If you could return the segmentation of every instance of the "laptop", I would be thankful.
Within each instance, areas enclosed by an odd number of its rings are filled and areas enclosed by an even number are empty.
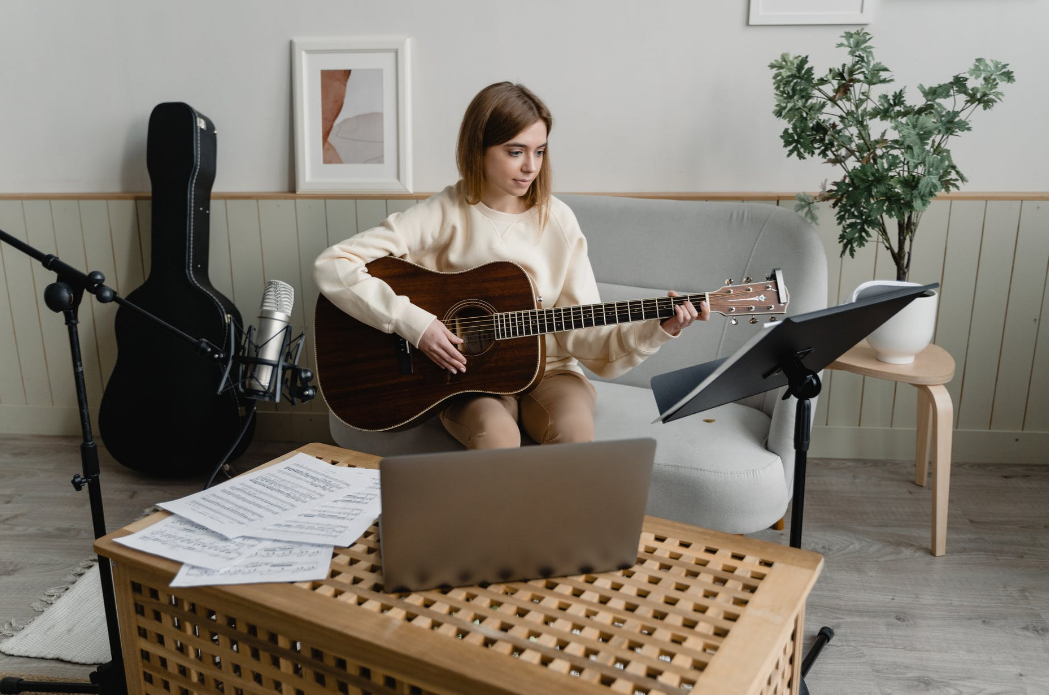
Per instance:
[[[594,573],[631,567],[635,565],[655,449],[655,439],[646,438],[386,457],[380,461],[381,504],[380,539],[385,592],[392,592]]]

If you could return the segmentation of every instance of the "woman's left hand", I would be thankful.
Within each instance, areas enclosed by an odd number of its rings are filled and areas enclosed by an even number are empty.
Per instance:
[[[687,327],[697,320],[704,321],[709,319],[710,313],[708,304],[704,301],[700,302],[698,312],[690,300],[675,306],[675,315],[662,322],[661,326],[669,335],[674,336],[678,335],[682,329]],[[674,290],[667,293],[669,297],[674,297],[678,296]]]

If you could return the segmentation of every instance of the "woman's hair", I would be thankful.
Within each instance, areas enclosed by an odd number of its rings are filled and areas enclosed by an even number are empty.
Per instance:
[[[484,161],[486,149],[505,143],[540,119],[545,125],[549,135],[553,121],[548,109],[538,97],[522,85],[505,82],[500,82],[486,87],[475,96],[464,114],[457,143],[457,165],[463,180],[462,194],[467,204],[474,205],[481,200],[485,184]],[[544,153],[543,162],[525,197],[530,206],[539,206],[540,225],[545,226],[552,181],[548,148]]]

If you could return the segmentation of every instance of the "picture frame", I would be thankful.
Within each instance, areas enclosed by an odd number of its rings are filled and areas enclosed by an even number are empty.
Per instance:
[[[873,19],[875,0],[749,0],[749,25],[806,25],[829,24],[869,24]]]
[[[296,192],[412,193],[410,74],[410,36],[384,36],[380,37],[311,38],[292,40],[292,82],[294,110]]]

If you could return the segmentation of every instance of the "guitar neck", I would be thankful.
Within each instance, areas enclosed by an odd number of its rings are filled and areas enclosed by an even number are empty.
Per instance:
[[[496,340],[533,336],[578,329],[647,320],[671,318],[674,314],[676,306],[690,300],[696,305],[707,298],[707,293],[601,303],[594,304],[496,313],[491,316]]]

